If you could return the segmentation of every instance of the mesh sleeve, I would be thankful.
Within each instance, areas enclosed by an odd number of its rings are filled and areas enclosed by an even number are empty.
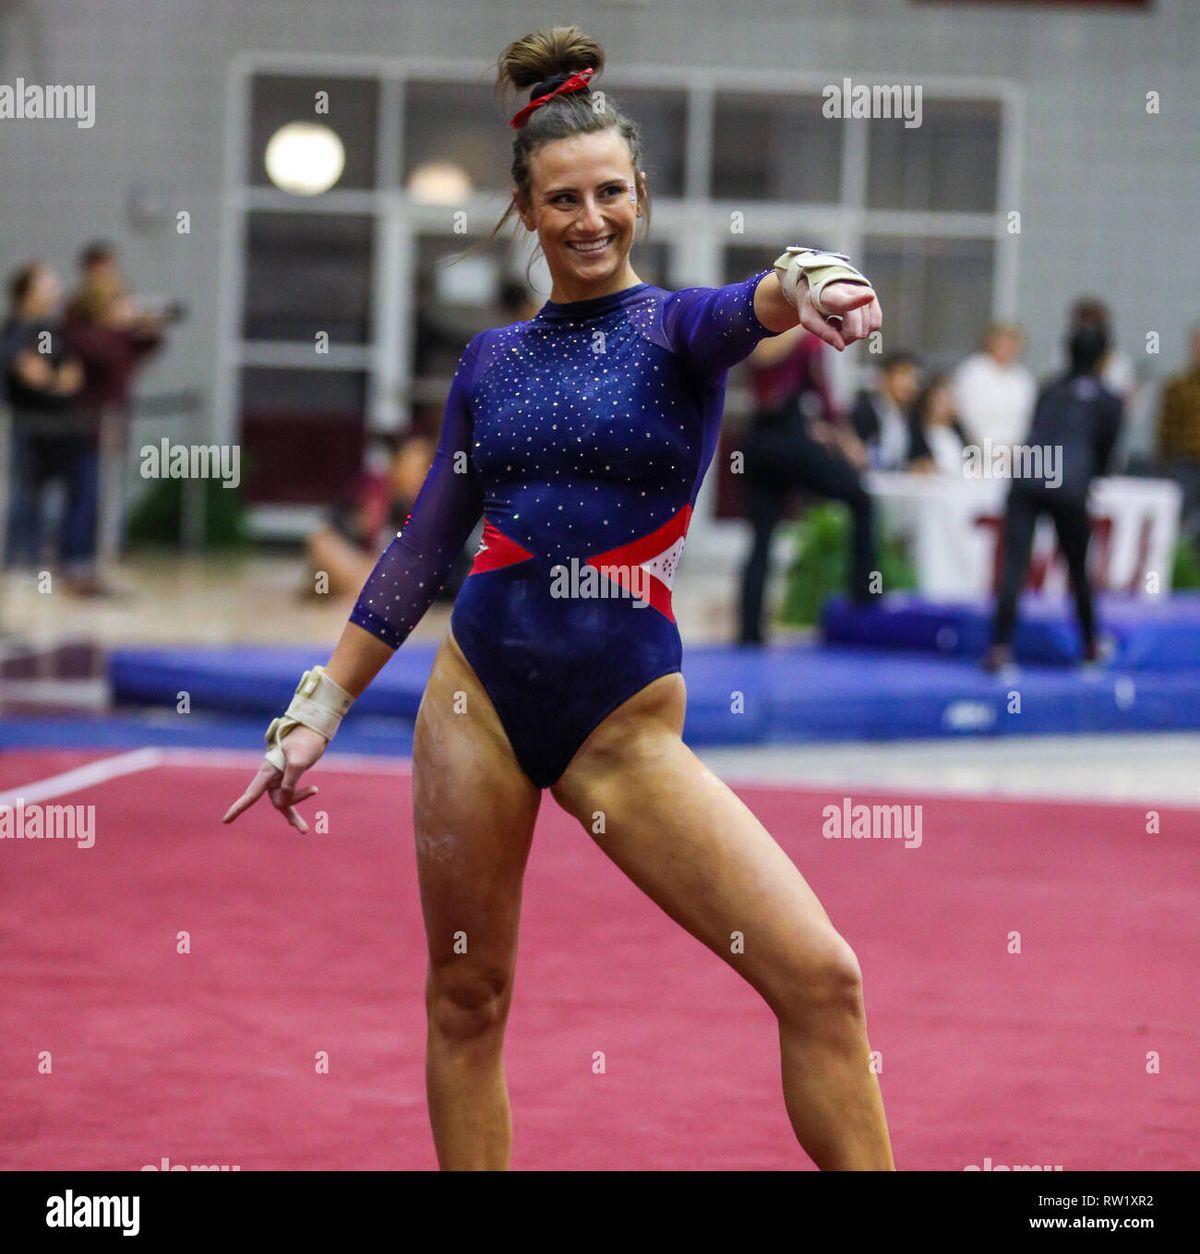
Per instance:
[[[445,583],[456,560],[483,511],[482,490],[471,459],[473,421],[468,398],[478,356],[478,336],[470,342],[461,357],[447,399],[440,438],[433,463],[404,526],[379,559],[363,587],[349,620],[394,648],[398,648],[419,621]]]
[[[772,272],[769,267],[741,282],[718,288],[688,288],[670,294],[663,303],[663,328],[671,347],[696,369],[712,377],[720,375],[748,356],[762,339],[780,334],[763,326],[754,311],[754,294],[761,280]]]

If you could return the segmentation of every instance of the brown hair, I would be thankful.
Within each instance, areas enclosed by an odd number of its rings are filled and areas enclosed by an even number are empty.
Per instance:
[[[39,260],[26,263],[10,275],[8,283],[10,307],[14,312],[23,304],[38,275],[45,267],[45,263]]]
[[[635,184],[644,222],[643,234],[649,231],[650,199],[637,176],[644,160],[639,126],[617,110],[607,93],[595,93],[589,88],[556,97],[531,113],[513,140],[511,176],[519,197],[527,201],[532,187],[531,159],[542,146],[555,140],[615,129],[628,146],[635,173]],[[560,26],[533,32],[509,44],[497,59],[496,95],[528,91],[528,101],[552,91],[574,73],[590,68],[598,75],[604,69],[605,57],[600,44],[575,26]],[[465,256],[485,247],[495,239],[518,210],[515,198],[486,237],[460,255]]]
[[[124,295],[123,287],[118,280],[110,277],[93,274],[84,278],[71,300],[68,309],[70,315],[88,323],[101,324],[114,302]]]

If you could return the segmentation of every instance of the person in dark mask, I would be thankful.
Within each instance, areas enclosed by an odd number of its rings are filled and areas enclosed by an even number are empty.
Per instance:
[[[1001,569],[993,630],[993,644],[985,659],[985,668],[993,673],[1011,665],[1019,595],[1026,578],[1037,520],[1045,514],[1052,518],[1066,563],[1084,644],[1084,660],[1091,663],[1101,660],[1087,563],[1090,523],[1086,499],[1093,479],[1106,472],[1120,431],[1123,401],[1100,381],[1100,370],[1109,346],[1106,328],[1095,325],[1076,325],[1067,341],[1070,364],[1067,374],[1044,386],[1038,397],[1024,455],[1013,457],[1014,476],[1005,516]]]

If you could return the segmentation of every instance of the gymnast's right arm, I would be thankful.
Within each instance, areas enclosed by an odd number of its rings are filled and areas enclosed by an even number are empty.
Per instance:
[[[343,633],[324,671],[354,698],[358,697],[423,616],[442,587],[482,513],[482,491],[471,460],[472,420],[468,397],[477,357],[476,340],[472,340],[461,358],[446,403],[440,440],[429,472],[408,518],[366,581]]]
[[[459,362],[445,407],[442,430],[433,464],[402,530],[383,553],[364,586],[328,664],[306,671],[284,716],[273,721],[267,731],[268,752],[262,766],[244,794],[228,809],[223,822],[231,822],[265,792],[291,825],[301,832],[308,830],[294,805],[317,792],[315,786],[296,791],[300,775],[318,760],[351,704],[366,688],[419,621],[448,578],[451,569],[483,511],[482,489],[470,458],[473,426],[469,400],[481,335],[470,341]]]

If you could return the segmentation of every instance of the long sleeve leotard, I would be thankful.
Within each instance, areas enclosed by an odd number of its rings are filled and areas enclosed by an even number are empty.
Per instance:
[[[652,680],[680,669],[681,647],[669,596],[692,510],[717,442],[728,370],[772,332],[759,322],[752,304],[765,270],[738,284],[672,292],[644,283],[611,295],[572,303],[547,302],[532,320],[480,333],[468,343],[453,379],[434,463],[405,525],[378,561],[351,615],[352,622],[397,648],[424,614],[481,515],[484,541],[454,606],[450,630],[492,701],[523,769],[540,788],[555,783],[587,736],[606,716]]]

